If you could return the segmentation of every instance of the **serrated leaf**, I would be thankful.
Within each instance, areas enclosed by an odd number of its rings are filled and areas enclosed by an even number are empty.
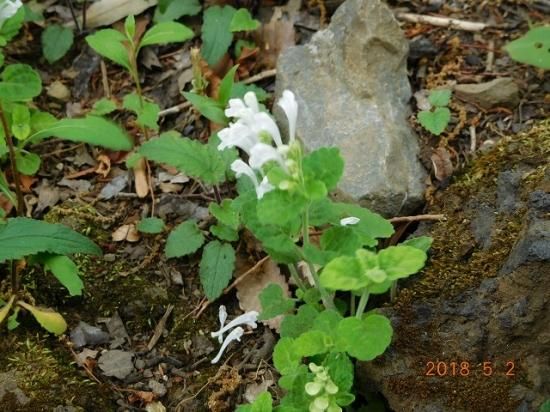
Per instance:
[[[259,297],[262,307],[262,311],[257,319],[262,320],[267,320],[286,313],[293,309],[295,304],[293,300],[286,298],[280,285],[271,283],[261,291]]]
[[[72,45],[74,38],[73,31],[70,29],[57,24],[49,24],[42,33],[41,39],[42,45],[42,49],[45,59],[51,64],[60,59],[68,52]]]
[[[35,174],[39,169],[41,162],[40,157],[36,154],[30,152],[26,152],[21,150],[17,150],[15,154],[16,167],[19,172],[25,175],[31,176]]]
[[[259,394],[256,398],[252,404],[246,405],[240,405],[237,407],[236,412],[272,412],[272,398],[270,393],[266,391]]]
[[[194,35],[193,31],[186,26],[182,24],[170,21],[167,21],[156,24],[147,31],[143,36],[140,42],[140,47],[143,47],[156,44],[161,44],[181,42],[191,39]]]
[[[437,107],[443,107],[448,106],[451,96],[451,90],[447,89],[442,89],[440,90],[432,90],[429,95],[428,99],[431,105]]]
[[[145,218],[139,221],[136,227],[139,232],[153,234],[161,233],[165,229],[165,224],[163,220],[159,218],[153,217]]]
[[[71,296],[78,296],[82,295],[82,290],[84,289],[84,285],[79,275],[79,271],[77,265],[72,260],[65,256],[59,255],[42,254],[38,257],[38,261],[42,263],[45,267],[45,269],[49,270],[69,292]]]
[[[157,8],[155,9],[154,20],[156,22],[172,21],[184,16],[193,16],[197,14],[201,11],[201,6],[198,0],[159,0]]]
[[[353,256],[340,256],[330,261],[324,268],[321,273],[320,278],[321,285],[327,289],[336,290],[342,290],[346,291],[359,290],[368,285],[368,278],[364,277],[363,269],[358,259]]]
[[[519,62],[533,65],[546,70],[550,69],[550,26],[545,26],[532,28],[523,36],[507,44],[504,48],[510,55],[511,58]]]
[[[30,312],[44,329],[56,335],[60,335],[64,333],[67,328],[67,324],[62,316],[58,313],[50,309],[46,308],[41,308],[33,306],[22,301],[18,301],[17,304]]]
[[[219,104],[216,100],[190,92],[183,92],[184,97],[199,111],[201,115],[214,122],[221,125],[228,125],[228,120],[224,113],[224,107]]]
[[[321,148],[304,157],[303,162],[303,169],[306,176],[324,182],[328,191],[336,188],[338,182],[343,175],[344,165],[344,161],[338,148]]]
[[[164,163],[175,167],[180,171],[187,175],[201,180],[208,184],[217,184],[225,181],[225,164],[220,154],[215,147],[187,138],[182,138],[171,134],[163,133],[159,138],[150,140],[142,145],[139,149],[139,153],[151,160],[160,163]]]
[[[128,50],[122,42],[127,42],[126,37],[119,31],[112,29],[104,29],[98,31],[95,33],[86,37],[86,41],[89,46],[102,56],[107,58],[124,67],[129,71],[131,67],[128,55]]]
[[[67,118],[58,121],[51,126],[31,136],[30,139],[34,140],[49,137],[56,137],[72,141],[88,143],[93,145],[100,146],[113,150],[131,150],[133,146],[132,140],[122,128],[115,123],[100,117],[90,115],[84,118],[74,119]]]
[[[203,16],[203,22],[201,38],[203,43],[201,50],[201,54],[210,66],[214,66],[228,50],[233,38],[230,28],[231,22],[236,9],[230,6],[212,6],[205,10]]]
[[[290,221],[295,219],[303,213],[307,205],[307,199],[297,193],[280,190],[274,190],[267,193],[258,201],[257,208],[257,214],[260,221],[272,224],[278,226],[286,226]]]
[[[209,301],[217,299],[222,293],[225,287],[227,287],[232,277],[235,263],[235,254],[234,250],[230,244],[217,241],[212,241],[205,246],[200,265],[199,275],[205,294]]]
[[[11,130],[14,136],[19,140],[24,140],[30,135],[31,131],[31,125],[30,127],[31,117],[30,112],[27,106],[21,104],[17,104],[13,106],[11,116],[12,120],[11,125]]]
[[[387,275],[390,280],[394,280],[406,277],[419,271],[425,264],[427,257],[426,253],[422,250],[411,246],[391,246],[382,250],[378,254],[378,259],[379,267],[386,272]]]
[[[239,226],[239,212],[232,207],[233,201],[230,199],[225,199],[219,204],[212,202],[209,205],[209,210],[212,215],[220,222],[236,230]]]
[[[361,240],[358,235],[354,232],[352,228],[343,226],[334,226],[324,231],[320,239],[320,244],[323,250],[337,252],[341,255],[354,255],[357,249],[361,248],[362,244]]]
[[[260,26],[260,22],[254,19],[247,8],[240,8],[234,13],[230,23],[230,32],[251,31],[256,30]]]
[[[40,76],[38,74],[31,66],[23,64],[15,64],[6,66],[0,77],[0,99],[6,102],[27,101],[39,95],[42,89],[42,84]]]
[[[90,114],[98,116],[102,116],[110,113],[116,110],[117,106],[116,102],[111,99],[107,98],[102,98],[95,102],[90,113]]]
[[[217,224],[210,227],[210,232],[215,236],[221,240],[224,240],[230,242],[237,241],[239,237],[238,236],[238,232],[234,229],[230,227],[223,224]]]
[[[336,340],[336,333],[339,322],[343,319],[340,313],[335,310],[323,310],[317,317],[314,321],[312,326],[312,330],[317,330],[321,331],[326,335]]]
[[[0,263],[8,260],[19,259],[29,255],[45,252],[64,255],[78,253],[84,253],[96,255],[101,255],[101,249],[94,243],[86,237],[61,224],[53,224],[32,219],[19,217],[8,219],[6,224],[0,226]]]
[[[136,93],[126,94],[123,100],[123,108],[133,111],[137,116],[136,122],[141,126],[144,126],[154,130],[158,130],[158,120],[160,108],[156,103],[145,100],[141,101],[139,97]]]
[[[446,128],[450,120],[451,116],[450,110],[446,107],[439,107],[432,111],[422,111],[418,113],[418,120],[421,125],[427,130],[436,135],[441,134]]]
[[[353,386],[354,376],[354,369],[353,364],[349,358],[345,353],[337,352],[330,352],[323,361],[323,366],[327,368],[329,376],[338,388],[340,393],[350,391]],[[336,324],[334,331],[336,330],[337,326]]]
[[[341,350],[345,351],[351,356],[363,361],[370,361],[383,353],[390,344],[393,332],[389,319],[383,316],[375,314],[365,316],[362,320],[355,317],[348,317],[339,322],[337,333],[338,339],[338,346]]]
[[[283,337],[295,338],[299,336],[303,333],[311,329],[314,321],[320,313],[311,305],[301,305],[295,314],[285,316],[282,322],[280,335]]]
[[[3,320],[6,318],[9,313],[14,301],[15,297],[15,295],[12,295],[8,302],[1,307],[0,310],[0,324],[2,324]]]
[[[299,357],[308,357],[323,354],[327,352],[333,344],[332,339],[323,332],[319,330],[311,330],[303,333],[294,340],[294,349]]]
[[[193,253],[201,247],[205,240],[204,236],[198,227],[195,220],[188,220],[177,226],[170,234],[167,239],[165,250],[166,258],[181,257]]]
[[[301,358],[294,349],[294,339],[286,337],[282,337],[275,346],[273,353],[273,363],[276,369],[283,375],[290,373],[300,366]]]

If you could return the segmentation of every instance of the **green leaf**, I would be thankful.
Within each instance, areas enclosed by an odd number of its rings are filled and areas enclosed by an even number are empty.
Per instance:
[[[30,135],[31,131],[31,117],[30,112],[27,106],[22,104],[17,104],[13,106],[11,115],[12,119],[11,126],[11,130],[13,134],[16,138],[20,140],[24,140]]]
[[[135,37],[136,24],[134,15],[129,14],[126,18],[124,24],[125,32],[128,39],[133,41],[134,35]]]
[[[187,175],[201,180],[208,184],[217,184],[225,181],[225,164],[220,153],[215,147],[187,138],[183,138],[176,136],[172,133],[163,133],[159,138],[150,140],[142,145],[139,149],[139,153],[151,160],[160,163],[164,163],[175,167],[182,172]]]
[[[154,19],[155,23],[176,20],[184,16],[193,16],[197,14],[201,11],[201,6],[198,0],[159,0],[157,8],[155,10]]]
[[[117,103],[111,99],[107,98],[102,98],[95,102],[92,109],[89,114],[98,116],[102,116],[111,113],[117,109]]]
[[[236,230],[239,226],[239,214],[237,210],[233,208],[233,201],[230,199],[225,199],[219,204],[212,202],[209,205],[209,210],[212,215],[220,222]]]
[[[251,31],[256,30],[260,26],[260,22],[252,17],[248,9],[244,8],[239,8],[233,15],[232,19],[230,23],[230,32]]]
[[[17,35],[24,22],[25,16],[25,11],[24,7],[20,7],[15,14],[6,20],[0,23],[0,38],[3,38],[5,44],[0,44],[2,46],[4,45]]]
[[[20,324],[17,319],[19,313],[20,307],[15,307],[11,316],[8,317],[8,320],[7,327],[9,331],[16,329],[19,325]]]
[[[355,317],[349,317],[344,319],[339,323],[337,332],[338,336],[338,347],[346,351],[349,355],[363,361],[369,361],[384,353],[388,346],[390,345],[393,332],[389,319],[383,316],[375,314],[365,316],[362,320]]]
[[[235,65],[228,71],[222,80],[219,87],[218,92],[218,104],[222,107],[226,107],[231,96],[231,92],[234,84],[234,80],[235,74],[238,68],[238,65]]]
[[[201,38],[202,42],[201,54],[210,66],[214,66],[228,50],[233,38],[230,28],[231,22],[236,11],[234,7],[228,6],[221,7],[219,6],[212,6],[205,10],[203,16],[203,22]]]
[[[32,176],[38,171],[40,167],[41,161],[40,157],[36,154],[30,152],[26,152],[22,150],[17,150],[15,154],[16,165],[18,172],[28,176]]]
[[[129,51],[123,43],[128,41],[122,32],[112,29],[104,29],[98,31],[95,33],[86,37],[86,40],[89,46],[99,54],[115,62],[130,71],[131,67],[128,55]]]
[[[345,353],[337,352],[330,352],[323,361],[323,366],[328,369],[328,373],[331,379],[336,385],[340,392],[347,392],[351,390],[353,386],[354,376],[354,369],[353,364],[349,358]],[[337,324],[335,328],[336,330]]]
[[[227,287],[232,277],[235,261],[235,252],[231,245],[226,243],[221,243],[218,241],[212,241],[205,246],[200,265],[199,275],[205,294],[209,301],[215,300],[222,294],[225,287]]]
[[[123,108],[130,110],[137,114],[137,118],[136,121],[138,125],[147,127],[154,130],[158,130],[159,128],[158,123],[157,125],[160,109],[160,107],[155,103],[143,99],[143,106],[139,97],[136,93],[132,93],[125,96],[123,100]]]
[[[94,243],[86,237],[61,224],[53,224],[42,221],[20,217],[8,219],[6,224],[0,226],[0,263],[8,260],[19,259],[29,255],[45,252],[64,255],[78,253],[84,253],[96,255],[101,255],[101,249]]]
[[[301,215],[307,206],[307,200],[299,194],[281,190],[274,190],[267,193],[258,201],[257,208],[258,219],[262,222],[266,222],[278,226],[284,226]]]
[[[504,48],[510,55],[511,58],[521,63],[526,63],[546,70],[550,69],[550,26],[545,26],[532,28],[523,36],[507,44]]]
[[[113,150],[131,150],[133,146],[132,140],[121,127],[115,123],[100,117],[89,115],[87,117],[76,119],[63,119],[58,121],[50,127],[43,130],[31,136],[31,139],[40,139],[48,137],[56,137],[72,141],[88,143],[93,145],[100,146]]]
[[[161,218],[151,217],[149,218],[145,218],[139,221],[137,225],[137,230],[143,233],[154,234],[160,233],[164,230],[165,226],[164,222]]]
[[[542,404],[541,405],[539,409],[539,412],[550,412],[550,399],[548,399]]]
[[[316,318],[313,323],[312,330],[316,330],[321,331],[326,335],[330,337],[334,340],[336,340],[336,333],[339,322],[343,319],[340,313],[335,310],[324,310]]]
[[[440,135],[446,128],[450,120],[451,116],[450,110],[445,107],[439,107],[432,111],[422,111],[418,113],[418,120],[423,127],[427,130],[436,135]]]
[[[157,24],[150,28],[143,36],[140,43],[140,47],[143,47],[156,44],[161,44],[181,42],[191,39],[194,35],[193,31],[183,24],[169,21],[165,21]]]
[[[217,237],[222,240],[230,242],[236,241],[239,239],[237,230],[234,229],[226,225],[222,224],[217,224],[210,227],[210,232]]]
[[[45,112],[34,110],[31,115],[30,124],[32,133],[36,133],[41,131],[51,126],[57,122],[57,119],[52,114]]]
[[[394,232],[392,224],[380,215],[358,205],[345,203],[334,203],[333,206],[335,212],[339,214],[338,220],[339,219],[352,216],[361,219],[357,224],[348,226],[361,236],[363,244],[373,248],[378,243],[374,239],[390,237]],[[339,222],[333,222],[333,224],[339,224]]]
[[[297,338],[299,336],[303,333],[311,329],[314,321],[320,313],[311,305],[303,305],[298,308],[297,314],[285,316],[281,324],[281,331],[280,333],[281,337]]]
[[[0,99],[5,102],[27,101],[39,95],[42,90],[42,83],[39,75],[31,66],[23,64],[14,64],[6,66],[0,77]]]
[[[287,337],[282,337],[275,346],[273,353],[273,363],[276,369],[283,375],[290,373],[300,366],[301,360],[301,356],[297,354],[294,348],[294,339]]]
[[[386,272],[390,280],[394,280],[406,277],[417,272],[424,267],[427,256],[423,250],[410,246],[391,246],[382,250],[378,254],[378,259],[379,267]]]
[[[49,270],[69,292],[71,296],[78,296],[82,295],[82,290],[84,289],[84,285],[79,275],[79,271],[77,265],[69,258],[63,255],[42,254],[38,256],[38,261],[42,263],[45,267],[45,269]]]
[[[266,391],[259,394],[251,405],[240,405],[237,407],[236,412],[272,412],[272,398],[269,392]]]
[[[204,236],[198,227],[195,220],[188,220],[178,225],[168,236],[165,251],[167,258],[180,257],[193,253],[199,249],[203,244],[205,240]]]
[[[417,237],[408,239],[400,244],[400,245],[405,246],[409,246],[414,247],[423,251],[426,253],[428,252],[433,242],[433,238],[428,236],[419,236],[421,237]]]
[[[201,115],[214,122],[221,125],[228,125],[228,120],[224,113],[224,106],[221,106],[216,100],[190,92],[183,92],[184,97],[199,111]]]
[[[431,105],[437,107],[444,107],[448,106],[451,96],[451,90],[447,89],[442,89],[440,90],[432,90],[429,95],[428,99]]]
[[[4,194],[11,203],[15,206],[17,202],[15,195],[10,189],[7,181],[6,180],[4,175],[0,169],[0,192]]]
[[[267,92],[262,88],[254,84],[246,84],[242,82],[238,82],[233,85],[230,98],[237,98],[242,99],[247,92],[255,92],[258,102],[264,102],[268,97]]]
[[[328,190],[335,189],[343,174],[344,166],[344,161],[340,154],[339,149],[334,147],[328,148],[324,147],[313,152],[304,157],[303,162],[303,169],[306,176],[323,182]]]
[[[9,301],[3,305],[0,309],[0,325],[9,313],[14,301],[15,297],[15,295],[12,295]]]
[[[50,309],[46,308],[41,308],[33,306],[22,301],[18,301],[17,304],[30,312],[44,329],[56,335],[60,335],[64,333],[67,329],[67,325],[65,321],[62,316],[58,313]]]
[[[73,31],[70,29],[57,24],[51,24],[42,32],[41,41],[43,54],[47,61],[51,64],[62,58],[68,52],[72,45],[74,40]]]
[[[368,279],[364,274],[363,268],[357,258],[353,256],[340,256],[329,262],[322,271],[320,277],[320,281],[322,286],[328,289],[349,291],[361,289],[368,285]]]
[[[293,309],[295,304],[294,301],[284,296],[283,291],[280,285],[271,283],[262,290],[259,296],[262,308],[262,311],[257,319],[262,320],[267,320],[286,313]]]
[[[320,245],[324,250],[335,251],[342,255],[354,255],[357,249],[361,248],[362,244],[361,240],[357,234],[350,227],[342,226],[335,226],[326,230],[322,235],[320,239]]]
[[[327,352],[333,344],[332,339],[323,332],[319,330],[311,330],[306,332],[305,332],[299,336],[294,340],[294,351],[301,357],[308,357],[323,354]]]
[[[277,233],[274,231],[269,231],[272,233],[260,232],[253,232],[256,237],[261,241],[263,249],[270,255],[270,257],[278,263],[297,263],[300,259],[300,253],[294,241],[286,234],[281,232]]]

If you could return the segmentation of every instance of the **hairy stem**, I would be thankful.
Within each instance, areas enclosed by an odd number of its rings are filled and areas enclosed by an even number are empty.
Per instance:
[[[355,316],[359,319],[361,319],[369,299],[369,292],[366,290],[364,290],[361,296],[360,300],[358,304],[357,311]]]
[[[16,161],[14,145],[11,133],[8,126],[7,121],[3,107],[0,101],[0,118],[8,146],[11,172],[15,183],[15,185],[17,200],[16,210],[18,216],[24,216],[24,204],[22,192],[20,184],[20,180],[16,165]]]

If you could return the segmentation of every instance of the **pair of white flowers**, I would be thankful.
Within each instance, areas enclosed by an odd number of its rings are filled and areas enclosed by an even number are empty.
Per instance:
[[[294,95],[290,90],[285,90],[277,104],[282,108],[288,120],[289,130],[289,137],[288,144],[283,143],[278,126],[268,113],[261,111],[255,93],[251,92],[246,93],[243,99],[229,99],[229,106],[225,111],[225,116],[237,120],[218,133],[221,141],[218,147],[219,150],[236,146],[246,152],[249,158],[247,163],[240,159],[235,160],[231,166],[237,177],[245,175],[251,179],[255,187],[258,198],[262,198],[264,194],[274,189],[261,169],[267,162],[275,161],[287,172],[292,160],[286,158],[290,146],[295,141],[296,125],[298,106]],[[275,142],[276,148],[270,143]]]
[[[21,0],[0,0],[0,29],[4,22],[11,17],[16,14],[20,7],[22,7],[22,4]]]

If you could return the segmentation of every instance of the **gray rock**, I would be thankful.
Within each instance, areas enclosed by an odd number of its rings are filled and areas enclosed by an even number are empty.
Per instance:
[[[411,94],[406,65],[408,45],[390,9],[379,0],[347,0],[336,11],[328,28],[315,34],[309,44],[286,49],[279,58],[277,69],[277,94],[288,88],[295,93],[299,107],[297,133],[308,151],[325,146],[338,146],[346,162],[344,176],[339,187],[344,198],[350,198],[385,215],[393,215],[410,212],[422,203],[425,173],[417,158],[418,142],[407,123],[408,104]],[[287,125],[284,115],[276,106],[275,115],[281,125]]]
[[[110,338],[109,334],[105,332],[99,328],[88,324],[86,322],[80,321],[77,327],[76,327],[71,331],[70,336],[72,342],[75,348],[80,348],[84,346],[91,345],[98,345],[103,344],[108,342]]]
[[[167,389],[165,385],[156,381],[155,379],[150,379],[148,383],[148,385],[152,392],[159,397],[163,397],[167,392]]]
[[[118,350],[110,350],[103,353],[99,359],[98,365],[106,376],[113,376],[119,379],[124,379],[135,369],[132,360],[134,353]]]
[[[23,406],[29,403],[31,399],[19,388],[17,384],[16,375],[12,372],[2,372],[0,375],[0,405],[2,404],[2,400],[6,394],[10,393],[14,395],[19,405]]]
[[[488,82],[476,84],[461,84],[455,85],[454,90],[458,97],[468,102],[476,104],[485,109],[488,109],[499,106],[503,106],[512,108],[516,107],[519,102],[519,87],[512,78],[501,77]]]

